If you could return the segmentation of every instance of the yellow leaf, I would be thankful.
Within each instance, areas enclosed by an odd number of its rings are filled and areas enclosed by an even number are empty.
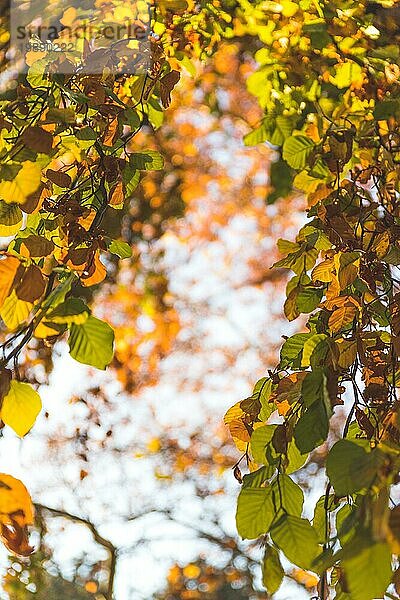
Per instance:
[[[88,287],[101,283],[105,278],[107,273],[106,268],[103,264],[100,259],[100,254],[96,253],[89,268],[89,273],[86,275],[81,275],[81,282],[83,286]]]
[[[374,250],[379,258],[381,259],[385,257],[389,249],[390,243],[390,236],[388,230],[378,235],[372,246],[372,250]]]
[[[59,331],[52,329],[49,325],[51,324],[41,323],[43,322],[39,323],[34,332],[34,336],[37,338],[43,339],[49,337],[57,335],[59,335]]]
[[[232,421],[237,420],[244,416],[244,412],[240,405],[241,403],[242,402],[237,402],[237,403],[230,408],[229,408],[224,417],[224,421],[225,425],[229,425]]]
[[[18,328],[19,325],[26,321],[33,307],[32,303],[19,299],[14,289],[11,294],[6,299],[0,312],[0,315],[8,329],[12,331]]]
[[[353,283],[357,276],[359,271],[360,259],[360,255],[356,252],[348,252],[344,253],[339,253],[335,255],[334,259],[340,290],[344,289]]]
[[[0,237],[9,237],[15,235],[19,231],[22,224],[23,216],[20,208],[15,204],[9,204],[0,201]]]
[[[31,194],[33,194],[39,187],[41,180],[41,166],[30,161],[25,161],[15,177],[11,180],[4,180],[0,182],[0,197],[7,203],[14,203],[23,204]]]
[[[12,381],[10,385],[10,390],[3,400],[0,416],[4,423],[10,427],[21,437],[27,434],[32,427],[42,407],[40,396],[33,388],[30,384],[28,384],[16,381]]]
[[[339,366],[343,368],[347,368],[351,366],[356,358],[357,350],[357,344],[355,340],[350,340],[340,339],[336,341],[336,343],[339,350],[339,355],[338,362]]]
[[[17,270],[21,263],[17,258],[11,257],[6,257],[0,261],[0,308],[3,304],[9,294],[12,285],[16,274]]]
[[[326,307],[330,310],[332,309],[331,308],[328,303],[334,303],[340,293],[340,289],[339,285],[338,278],[334,275],[326,291]]]
[[[329,327],[332,332],[338,332],[352,323],[357,314],[357,309],[355,305],[350,303],[340,307],[333,312],[330,317],[328,323]]]
[[[279,239],[277,243],[278,248],[280,253],[285,254],[293,253],[299,250],[300,249],[300,245],[294,242],[287,240],[283,239]]]
[[[318,281],[326,283],[331,282],[333,278],[334,263],[333,259],[326,259],[317,265],[313,270],[311,276],[313,282]]]

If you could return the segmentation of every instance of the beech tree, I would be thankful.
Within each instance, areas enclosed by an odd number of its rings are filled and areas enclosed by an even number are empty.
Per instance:
[[[164,171],[164,159],[155,135],[182,71],[193,71],[193,59],[207,59],[223,41],[254,57],[258,69],[247,78],[247,88],[258,100],[260,121],[244,138],[245,145],[268,143],[278,154],[270,169],[270,192],[265,201],[270,204],[296,191],[308,199],[307,219],[294,240],[277,241],[282,257],[273,267],[291,272],[284,309],[289,322],[308,314],[305,330],[284,339],[278,365],[256,383],[252,395],[234,405],[224,417],[241,456],[233,471],[242,486],[237,505],[237,530],[244,539],[264,538],[263,581],[270,595],[279,590],[285,571],[280,558],[318,577],[318,597],[363,600],[396,596],[400,591],[398,562],[399,510],[396,494],[399,466],[398,402],[400,337],[399,222],[399,11],[396,0],[369,2],[307,0],[274,2],[161,0],[135,8],[136,25],[146,33],[148,62],[143,71],[130,72],[130,60],[142,58],[128,37],[93,51],[87,39],[71,49],[69,35],[87,19],[87,7],[53,5],[51,18],[62,24],[57,41],[67,45],[24,54],[27,70],[16,79],[7,61],[12,53],[8,10],[1,15],[2,70],[5,88],[1,98],[0,235],[10,239],[0,261],[0,311],[3,327],[0,420],[22,437],[30,431],[42,406],[37,389],[20,376],[31,346],[50,348],[66,335],[73,359],[103,370],[113,361],[114,335],[111,325],[91,314],[94,290],[111,275],[117,261],[132,258],[132,239],[123,240],[123,215],[144,171]],[[26,528],[33,524],[34,509],[24,484],[4,473],[0,488],[1,536],[10,550],[22,556],[31,554]],[[326,477],[325,491],[311,512],[300,483],[311,454],[318,451]],[[138,219],[137,235],[157,239],[163,223],[184,213],[182,202],[157,212],[157,203],[139,208],[145,218]],[[134,8],[117,3],[93,8],[100,21],[125,24]],[[174,336],[178,327],[173,311],[159,303],[154,313],[169,312],[167,338]],[[339,433],[331,419],[342,405],[347,416]],[[142,130],[148,128],[155,136],[143,147]],[[148,197],[163,183],[155,178]],[[165,282],[158,280],[153,289],[165,289]],[[161,344],[155,360],[170,346]],[[243,461],[250,472],[242,474]]]
[[[283,256],[273,267],[291,270],[284,310],[289,322],[304,314],[309,315],[305,330],[284,340],[278,365],[256,384],[252,395],[229,409],[225,419],[252,472],[244,476],[237,511],[238,532],[245,538],[265,537],[264,580],[271,594],[278,590],[284,572],[279,562],[281,552],[290,562],[320,575],[319,598],[369,599],[395,596],[399,592],[398,549],[399,532],[396,487],[399,469],[398,380],[399,293],[398,196],[399,175],[398,112],[398,7],[396,2],[303,2],[240,3],[243,18],[262,41],[255,55],[259,70],[248,79],[248,89],[257,97],[265,113],[258,127],[244,137],[247,145],[267,141],[279,148],[279,159],[271,166],[271,181],[279,191],[295,188],[306,195],[308,203],[307,220],[293,241],[279,240],[277,244]],[[303,512],[304,495],[295,477],[313,451],[322,446],[325,456],[326,490],[306,519]],[[343,403],[348,415],[337,440],[330,433],[330,418]]]

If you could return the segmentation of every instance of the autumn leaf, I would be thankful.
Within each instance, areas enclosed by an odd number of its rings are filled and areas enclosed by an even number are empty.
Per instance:
[[[34,510],[31,498],[24,484],[19,480],[5,473],[0,473],[0,515],[1,531],[0,536],[2,541],[11,552],[23,556],[28,556],[33,552],[33,548],[29,544],[27,527],[33,525],[34,515]]]
[[[2,199],[7,203],[13,203],[22,204],[26,201],[30,194],[33,194],[39,187],[41,179],[41,169],[38,164],[30,161],[25,161],[22,165],[18,165],[16,174],[10,174],[10,180],[2,178],[0,181],[0,198]]]
[[[0,414],[2,421],[9,426],[21,437],[25,436],[32,427],[42,407],[41,400],[39,394],[28,384],[16,381],[12,381],[8,392],[3,399]]]
[[[179,82],[180,76],[179,71],[172,70],[160,79],[160,95],[163,106],[166,108],[170,105],[171,101],[171,93],[175,86]]]

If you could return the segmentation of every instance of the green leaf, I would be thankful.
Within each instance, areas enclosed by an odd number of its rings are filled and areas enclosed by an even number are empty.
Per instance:
[[[296,444],[294,440],[288,443],[287,455],[288,463],[285,470],[286,474],[291,474],[303,467],[306,462],[308,458],[308,453],[301,453]]]
[[[87,320],[81,325],[72,324],[70,328],[70,333],[68,342],[70,347],[70,353],[73,358],[79,362],[99,368],[104,370],[111,361],[113,357],[114,332],[108,324],[90,315]]]
[[[275,457],[277,455],[270,444],[271,440],[276,428],[276,425],[267,425],[257,428],[252,434],[250,444],[251,452],[255,462],[259,464],[268,464],[266,453],[267,447],[270,446],[270,453],[271,451]]]
[[[253,146],[268,141],[275,146],[281,146],[286,138],[290,136],[293,130],[295,123],[295,119],[291,116],[278,115],[277,117],[268,116],[264,119],[260,126],[247,134],[244,138],[244,144],[247,146]]]
[[[290,366],[294,368],[299,368],[301,365],[301,361],[300,361],[305,343],[313,335],[309,333],[298,333],[288,338],[284,343],[281,349],[280,353],[281,367]]]
[[[268,195],[266,199],[267,204],[273,204],[277,199],[287,197],[293,189],[293,171],[285,161],[280,157],[277,161],[273,162],[270,167],[270,184],[273,189]]]
[[[316,505],[314,510],[313,523],[312,523],[318,537],[318,541],[322,544],[326,542],[326,537],[327,533],[326,528],[327,523],[326,521],[325,498],[324,494],[318,501]]]
[[[159,170],[163,169],[164,165],[164,160],[162,156],[159,152],[151,150],[147,150],[141,153],[132,153],[129,158],[131,166],[138,170]]]
[[[293,168],[297,170],[303,169],[306,166],[308,158],[314,150],[315,144],[311,139],[301,135],[288,137],[283,145],[283,151],[282,155],[285,161]]]
[[[89,316],[90,310],[82,300],[77,298],[68,298],[67,300],[46,314],[45,320],[48,322],[60,324],[81,324],[85,322]]]
[[[271,487],[261,487],[257,488],[249,487],[244,487],[239,494],[236,517],[237,530],[240,536],[245,539],[254,539],[269,531],[270,527],[275,516],[275,508],[272,500]]]
[[[346,504],[340,508],[336,515],[336,528],[338,537],[340,541],[342,548],[355,534],[355,529],[358,523],[359,519],[355,506],[355,505]]]
[[[253,433],[251,437],[250,446],[251,452],[254,459],[258,464],[262,464],[274,466],[278,464],[279,457],[272,445],[272,438],[276,429],[277,425],[265,425],[267,426],[257,428]],[[286,454],[287,458],[286,474],[288,475],[296,471],[304,465],[309,455],[300,452],[293,439],[288,445]]]
[[[302,358],[301,363],[301,367],[307,367],[311,365],[313,357],[320,356],[325,357],[328,347],[326,340],[329,338],[326,334],[314,334],[306,340],[304,345]]]
[[[329,428],[329,419],[324,405],[321,401],[317,401],[303,413],[295,427],[294,434],[296,444],[302,454],[310,452],[324,442],[328,436]]]
[[[298,566],[305,569],[311,569],[314,560],[318,554],[320,549],[318,543],[317,534],[311,525],[308,520],[290,515],[283,515],[270,531],[271,537],[276,546],[283,552],[289,561]]]
[[[253,391],[253,396],[257,395],[258,399],[261,404],[261,408],[259,416],[262,421],[266,421],[276,409],[275,404],[269,401],[272,391],[272,382],[270,378],[265,377],[259,380],[255,385]]]
[[[124,169],[122,174],[122,178],[125,190],[126,195],[128,199],[130,198],[137,187],[139,183],[140,179],[140,171],[133,167],[128,164]]]
[[[268,593],[272,595],[277,592],[282,582],[285,573],[280,561],[279,554],[277,550],[269,544],[267,544],[265,550],[264,558],[262,568],[262,578],[263,584]]]
[[[377,120],[385,120],[398,114],[400,110],[400,103],[398,99],[391,99],[381,102],[377,102],[375,106],[374,113],[374,118]]]
[[[327,412],[330,412],[330,404],[327,386],[327,379],[323,369],[317,368],[307,374],[302,383],[302,395],[305,406],[310,407],[314,402],[321,401],[326,407]]]
[[[266,141],[269,136],[269,130],[264,121],[260,126],[246,134],[243,139],[245,146],[255,146]]]
[[[332,413],[327,387],[326,374],[319,368],[307,374],[302,385],[302,393],[303,401],[307,409],[302,415],[295,427],[294,434],[296,444],[301,453],[309,452],[326,440],[329,430],[329,419]]]
[[[377,448],[369,451],[369,442],[360,440],[356,441],[352,441],[345,439],[341,439],[331,449],[328,456],[326,466],[327,470],[327,474],[334,488],[336,495],[339,497],[354,493],[371,486],[377,475],[379,469],[385,461],[385,455]]]
[[[132,257],[132,250],[131,246],[127,243],[119,240],[113,240],[107,245],[108,251],[122,259],[124,259]]]
[[[302,489],[287,475],[281,474],[277,476],[272,485],[272,490],[275,497],[275,504],[289,514],[300,517],[302,513],[304,500],[304,495]]]
[[[370,540],[366,540],[363,548],[359,548],[350,541],[349,557],[344,552],[343,559],[343,563],[346,579],[350,594],[352,600],[373,600],[377,598],[383,598],[392,576],[392,554],[390,548],[386,542],[382,542],[374,543]]]
[[[31,385],[13,380],[10,384],[9,392],[3,398],[0,415],[3,422],[14,430],[17,435],[21,437],[25,436],[32,427],[42,407],[41,400],[39,394],[35,391]]]
[[[321,301],[322,297],[322,292],[323,291],[311,286],[304,287],[299,285],[298,292],[296,298],[296,307],[300,313],[311,313],[317,308]]]
[[[264,466],[254,471],[243,476],[243,488],[247,487],[254,488],[260,487],[269,479],[273,476],[276,469],[274,467],[267,465],[269,466]]]
[[[269,139],[270,143],[276,146],[282,146],[285,140],[290,137],[294,128],[295,122],[293,116],[288,116],[280,115],[275,118],[275,126],[273,130],[272,134]]]

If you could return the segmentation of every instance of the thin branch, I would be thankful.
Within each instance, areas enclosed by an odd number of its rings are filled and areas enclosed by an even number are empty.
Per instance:
[[[95,541],[109,552],[109,574],[107,586],[107,591],[105,595],[106,600],[113,600],[113,592],[117,561],[117,549],[112,542],[101,535],[95,525],[89,520],[62,509],[57,509],[39,503],[35,503],[36,510],[40,513],[43,511],[50,513],[52,516],[64,518],[87,527],[92,534]]]

